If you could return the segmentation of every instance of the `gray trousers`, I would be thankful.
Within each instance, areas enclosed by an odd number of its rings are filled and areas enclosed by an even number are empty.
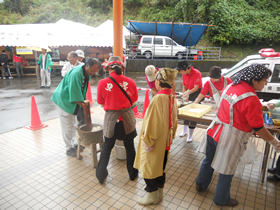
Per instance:
[[[75,147],[73,146],[78,144],[76,137],[76,131],[77,125],[76,116],[72,114],[70,114],[66,112],[59,107],[58,106],[58,110],[61,126],[62,136],[66,146],[66,151],[70,149]]]
[[[44,69],[41,69],[40,74],[41,72],[41,86],[50,86],[51,84],[51,79],[50,77],[51,73]],[[47,79],[47,83],[46,85],[46,81]]]
[[[3,68],[2,74],[2,77],[5,77],[6,75],[6,74],[8,71],[9,77],[12,77],[10,70],[9,65],[5,65],[1,67]],[[7,71],[7,72],[6,72],[6,71]]]
[[[23,72],[22,63],[18,62],[16,62],[15,65],[16,70],[18,77],[22,76],[23,78]]]

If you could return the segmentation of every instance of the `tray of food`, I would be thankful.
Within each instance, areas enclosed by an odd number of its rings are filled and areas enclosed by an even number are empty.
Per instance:
[[[211,111],[212,107],[213,106],[208,105],[204,105],[195,103],[192,103],[178,109],[179,110],[179,114],[191,116],[200,118],[201,117],[205,114]]]

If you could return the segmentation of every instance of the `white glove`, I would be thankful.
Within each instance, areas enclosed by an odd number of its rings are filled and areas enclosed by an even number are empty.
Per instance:
[[[280,141],[276,138],[272,139],[274,140],[266,141],[271,145],[272,145],[274,149],[276,152],[280,152]]]
[[[186,90],[183,94],[183,100],[186,102],[190,101],[189,100],[189,92],[187,91]]]
[[[275,104],[271,103],[268,103],[267,106],[269,110],[273,110],[275,108]]]
[[[148,146],[145,142],[144,144],[144,148],[146,152],[152,152],[154,150],[154,146]]]

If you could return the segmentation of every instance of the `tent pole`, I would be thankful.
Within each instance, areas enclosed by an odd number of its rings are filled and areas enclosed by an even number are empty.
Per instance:
[[[157,22],[155,22],[155,27],[154,38],[154,42],[153,40],[154,44],[153,42],[154,46],[154,53],[152,53],[152,59],[153,59],[155,51],[155,37],[157,33]]]
[[[204,33],[206,29],[207,30],[209,26],[211,21],[209,23],[203,32],[202,34],[201,32],[201,35],[197,40],[195,44],[196,45]]]
[[[193,25],[192,23],[191,28],[190,40],[190,44],[189,44],[191,48],[192,33],[192,31]]]
[[[35,49],[35,57],[36,69],[37,75],[37,79],[40,79],[40,69],[38,72],[38,67],[37,56],[37,52]]]
[[[171,37],[172,41],[171,46],[171,57],[172,59],[173,51],[173,32],[174,26],[174,22],[172,22],[172,26]]]

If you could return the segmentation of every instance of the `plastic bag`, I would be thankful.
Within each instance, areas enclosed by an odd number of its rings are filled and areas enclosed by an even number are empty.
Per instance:
[[[252,164],[258,157],[263,155],[263,153],[258,151],[257,149],[257,145],[255,144],[256,140],[254,136],[254,139],[253,137],[249,139],[247,146],[247,148],[240,160],[240,161],[237,167],[237,172],[241,174],[242,174],[244,166],[247,164]]]

